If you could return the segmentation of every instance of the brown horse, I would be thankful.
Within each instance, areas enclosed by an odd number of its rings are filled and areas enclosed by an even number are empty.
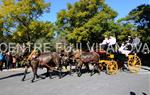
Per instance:
[[[62,66],[66,67],[65,68],[66,70],[68,65],[70,69],[69,74],[71,75],[73,71],[72,67],[75,66],[77,65],[75,64],[77,64],[74,56],[74,52],[72,51],[67,52],[63,50],[62,50],[60,54],[61,58],[61,62]]]
[[[50,70],[50,72],[54,71],[58,71],[59,73],[59,78],[60,78],[62,77],[61,72],[62,68],[61,63],[61,58],[59,54],[55,52],[50,52],[46,53],[36,54],[34,50],[33,51],[29,56],[27,60],[28,60],[27,64],[29,65],[25,66],[24,78],[23,76],[22,80],[23,82],[25,78],[27,73],[28,67],[31,66],[33,73],[33,78],[31,82],[34,82],[35,78],[39,78],[40,76],[37,75],[38,66],[39,67],[45,67],[47,70],[47,74],[51,79],[52,77],[51,73],[49,73]]]
[[[82,66],[85,65],[87,70],[89,71],[89,64],[93,65],[94,69],[93,67],[91,74],[92,77],[93,73],[96,73],[93,71],[97,70],[98,72],[99,73],[100,73],[99,64],[98,66],[99,59],[99,55],[95,52],[83,52],[79,50],[77,50],[76,52],[75,50],[74,57],[77,63],[76,69],[77,71],[77,75],[80,77],[82,73],[81,72]]]

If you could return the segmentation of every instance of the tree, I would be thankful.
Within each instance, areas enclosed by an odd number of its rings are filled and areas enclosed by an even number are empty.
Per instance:
[[[85,43],[89,41],[90,42],[100,42],[102,39],[102,37],[105,32],[109,32],[116,28],[113,26],[115,26],[114,19],[117,15],[118,14],[114,11],[108,6],[104,2],[104,0],[81,0],[77,2],[71,5],[72,4],[68,4],[67,7],[67,9],[63,10],[60,11],[57,16],[57,20],[56,24],[61,31],[62,35],[64,35],[67,39],[69,42],[74,43],[78,42]]]
[[[53,25],[51,24],[53,23],[46,22],[42,22],[38,21],[38,18],[45,12],[49,12],[50,3],[45,3],[44,0],[1,0],[0,11],[0,19],[3,23],[3,31],[7,37],[8,35],[12,36],[12,40],[24,42],[29,42],[27,41],[35,42],[35,38],[39,38],[41,36],[47,36],[51,37],[52,32],[51,29]]]
[[[49,41],[51,41],[49,40],[53,37],[54,25],[52,23],[48,22],[36,21],[32,21],[31,24],[28,25],[28,26],[30,30],[29,34],[30,36],[30,41],[33,42],[37,42],[35,41],[43,37]],[[26,42],[27,40],[25,35],[26,33],[27,32],[23,30],[25,29],[21,26],[19,27],[18,27],[16,32],[14,32],[12,36],[12,40],[16,42]]]
[[[0,35],[1,39],[0,37],[0,44],[3,40],[3,29],[2,31],[3,25],[2,20],[0,20]],[[0,18],[1,18],[1,17],[0,16]]]
[[[150,6],[149,4],[145,5],[147,4],[143,4],[139,6],[136,6],[138,7],[134,9],[129,12],[128,16],[125,16],[127,17],[121,19],[120,21],[124,22],[125,23],[130,23],[137,27],[138,28],[134,30],[140,35],[138,36],[141,36],[143,42],[150,42]]]
[[[137,32],[137,28],[134,24],[130,23],[126,23],[125,21],[125,23],[121,20],[124,18],[119,19],[116,23],[116,30],[115,34],[116,32],[117,41],[118,43],[122,43],[122,42],[126,41],[128,36],[135,37],[135,36],[140,34]]]

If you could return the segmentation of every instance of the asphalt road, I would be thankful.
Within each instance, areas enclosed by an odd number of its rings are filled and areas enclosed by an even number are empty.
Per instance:
[[[22,69],[18,69],[16,70],[12,70],[0,72],[0,95],[150,95],[150,71],[142,69],[138,74],[126,72],[118,72],[118,74],[114,75],[107,75],[106,73],[102,72],[100,75],[96,74],[91,77],[88,73],[83,74],[81,77],[77,77],[77,76],[78,75],[74,74],[71,76],[68,75],[63,77],[62,79],[58,79],[57,75],[56,77],[55,75],[53,79],[45,78],[47,79],[35,79],[37,80],[33,83],[30,82],[32,77],[32,73],[29,73],[27,76],[26,81],[22,82],[21,79],[23,74],[23,70]],[[39,70],[38,73],[41,74],[45,72],[46,72],[45,68],[44,70]]]

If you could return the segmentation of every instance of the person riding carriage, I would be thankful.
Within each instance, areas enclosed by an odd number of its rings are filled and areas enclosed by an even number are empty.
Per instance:
[[[99,45],[101,46],[103,50],[108,51],[108,48],[112,47],[114,49],[116,44],[116,40],[115,36],[110,35],[106,35],[104,36],[105,38],[101,44]],[[101,51],[101,50],[100,49],[100,51]]]
[[[140,39],[136,36],[133,40],[129,35],[127,41],[125,41],[123,42],[121,47],[117,48],[117,50],[115,50],[116,38],[112,36],[109,36],[109,38],[106,34],[105,37],[105,38],[101,44],[102,45],[104,49],[103,52],[100,48],[100,51],[98,53],[100,56],[100,62],[99,60],[100,65],[103,64],[101,65],[105,64],[104,67],[105,65],[107,70],[106,70],[108,74],[115,74],[118,70],[119,66],[123,68],[126,63],[127,63],[128,66],[126,67],[132,72],[138,72],[140,70],[141,62],[140,58],[137,56],[137,52],[135,52],[136,48],[136,46],[138,46],[140,42]],[[108,52],[113,49],[114,50],[116,51],[114,52],[110,52],[112,53]],[[117,63],[122,63],[120,64]]]
[[[130,53],[135,52],[137,51],[135,50],[138,45],[140,44],[140,40],[138,36],[137,35],[133,38],[130,37],[132,36],[128,36],[128,40],[127,41],[126,40],[124,44],[123,42],[120,48],[119,47],[119,52],[126,55],[127,57]]]

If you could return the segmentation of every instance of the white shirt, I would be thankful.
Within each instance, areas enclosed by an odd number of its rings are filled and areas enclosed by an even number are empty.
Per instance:
[[[119,53],[120,51],[121,53],[126,55],[127,58],[128,56],[131,52],[132,51],[124,49],[127,47],[123,44],[122,45],[119,49]]]
[[[111,36],[110,37],[108,40],[108,46],[116,44],[116,38]]]
[[[109,43],[109,42],[108,38],[105,38],[101,44],[101,45],[105,45]]]

